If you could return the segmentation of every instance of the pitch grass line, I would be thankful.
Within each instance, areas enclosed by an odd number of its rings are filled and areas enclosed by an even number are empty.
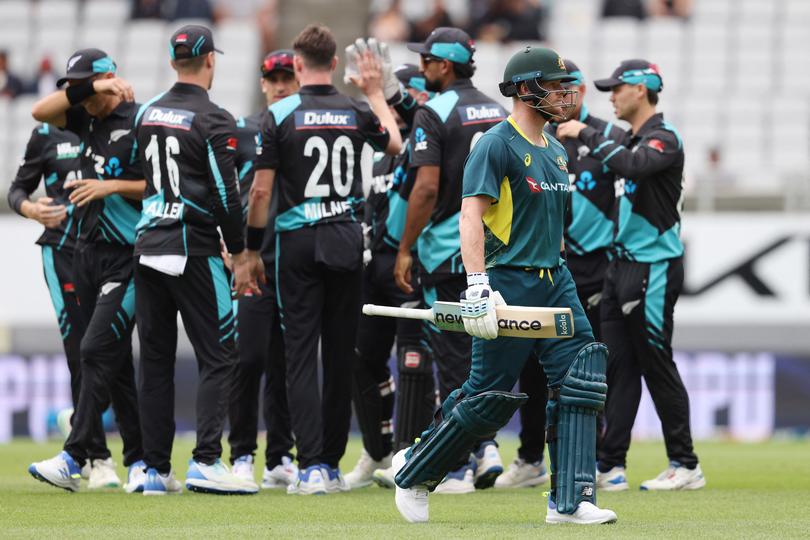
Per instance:
[[[431,495],[430,524],[413,526],[402,521],[393,504],[393,493],[375,486],[346,494],[303,497],[265,490],[253,497],[221,497],[188,493],[171,497],[149,498],[120,491],[70,494],[32,479],[25,470],[30,461],[51,457],[59,451],[60,443],[36,444],[26,440],[0,446],[0,538],[80,538],[107,539],[118,538],[242,538],[246,537],[371,539],[412,538],[574,538],[716,538],[725,540],[741,538],[809,538],[810,530],[810,440],[744,444],[723,442],[698,444],[697,449],[709,485],[702,492],[648,493],[638,491],[638,482],[654,476],[667,465],[662,444],[634,444],[629,457],[630,492],[598,494],[599,504],[613,509],[620,515],[618,524],[589,528],[544,525],[546,487],[503,491],[490,490],[462,496]],[[193,442],[178,438],[173,462],[182,480]],[[360,439],[353,438],[341,468],[348,473],[360,452]],[[514,457],[517,440],[502,439],[501,452],[506,463]],[[120,440],[110,438],[115,460],[120,462]],[[120,478],[125,479],[123,467],[119,467]]]

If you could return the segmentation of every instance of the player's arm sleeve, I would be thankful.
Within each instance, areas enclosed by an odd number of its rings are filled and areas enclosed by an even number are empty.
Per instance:
[[[508,150],[504,142],[500,137],[493,135],[484,135],[476,144],[466,160],[464,168],[462,197],[464,198],[482,195],[489,196],[495,203],[500,197],[500,186],[507,174],[508,162]]]
[[[366,140],[372,147],[376,151],[381,152],[385,151],[390,139],[390,135],[386,128],[381,124],[378,118],[372,111],[369,106],[364,103],[357,108],[358,121],[358,125]]]
[[[209,176],[209,186],[213,193],[213,209],[229,252],[236,253],[244,251],[244,236],[242,228],[243,220],[234,162],[237,144],[235,136],[235,122],[230,114],[222,109],[211,115],[206,141],[207,161]]]
[[[682,150],[681,142],[674,134],[665,130],[656,130],[645,136],[633,151],[623,145],[621,141],[605,137],[603,133],[590,126],[581,131],[579,138],[590,149],[592,157],[601,161],[601,163],[617,174],[638,180],[651,176],[665,169],[674,163]]]
[[[416,99],[406,91],[404,91],[404,97],[398,104],[394,106],[395,111],[396,111],[405,124],[408,131],[412,128],[416,112],[419,108]]]
[[[75,105],[68,108],[65,112],[65,116],[66,122],[64,128],[65,129],[74,133],[80,134],[82,128],[89,120],[89,116],[85,110],[81,105]]]
[[[27,144],[25,154],[23,160],[18,169],[15,178],[10,187],[8,194],[8,204],[18,214],[22,215],[21,207],[23,202],[35,191],[43,174],[45,142],[45,138],[37,132],[39,128],[35,128]]]
[[[441,166],[442,142],[442,137],[443,125],[438,117],[429,109],[425,107],[420,107],[415,116],[413,128],[409,139],[413,149],[410,167],[415,168],[423,166]]]
[[[276,124],[274,115],[267,109],[262,116],[261,127],[258,133],[258,139],[256,142],[254,166],[255,170],[268,169],[277,170],[280,162],[279,141],[280,126]]]

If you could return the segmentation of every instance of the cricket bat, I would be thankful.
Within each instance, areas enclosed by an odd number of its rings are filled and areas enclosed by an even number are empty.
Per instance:
[[[574,333],[574,323],[571,308],[529,307],[508,305],[496,307],[499,331],[498,336],[529,338],[572,338]],[[382,316],[432,321],[440,330],[460,332],[465,331],[461,314],[461,304],[456,302],[448,302],[436,301],[431,309],[418,309],[364,304],[363,313],[370,316]]]

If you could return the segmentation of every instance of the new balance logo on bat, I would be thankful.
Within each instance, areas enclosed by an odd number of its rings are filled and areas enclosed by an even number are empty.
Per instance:
[[[542,326],[541,322],[537,320],[528,321],[530,320],[498,319],[498,327],[502,329],[521,330],[527,331],[530,330],[540,330]],[[449,325],[463,325],[463,321],[462,316],[448,313],[439,313],[435,315],[436,323],[439,323]]]

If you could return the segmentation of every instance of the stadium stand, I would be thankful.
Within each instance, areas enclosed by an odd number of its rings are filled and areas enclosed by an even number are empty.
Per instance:
[[[716,198],[746,199],[745,208],[757,208],[757,199],[777,198],[782,209],[810,208],[810,56],[805,52],[810,38],[810,2],[806,0],[696,0],[691,19],[661,18],[637,19],[599,18],[599,2],[588,0],[555,1],[548,15],[549,40],[562,54],[575,60],[590,80],[608,74],[623,57],[645,57],[660,64],[666,85],[661,97],[661,107],[683,136],[687,150],[687,189],[693,195],[700,193],[693,180],[705,168],[709,149],[717,146],[734,181],[705,192]],[[70,51],[93,44],[102,47],[118,60],[121,74],[132,82],[139,100],[145,100],[166,88],[169,75],[165,43],[176,24],[153,20],[128,21],[129,3],[125,0],[41,0],[35,3],[24,0],[4,0],[0,6],[0,49],[8,49],[12,70],[30,77],[42,56],[49,55],[59,73]],[[212,98],[237,116],[250,112],[255,94],[255,72],[260,46],[254,20],[226,20],[216,27],[217,42],[224,51],[239,51],[221,57]],[[0,188],[7,189],[33,123],[29,114],[32,98],[26,97],[9,102],[0,99]],[[500,81],[499,62],[525,43],[478,43],[476,85],[494,97],[499,97],[493,81]],[[594,113],[610,119],[613,111],[606,97],[589,88],[588,105]],[[470,17],[466,2],[455,1],[444,4],[456,21]],[[391,44],[395,62],[416,60],[403,44]],[[414,0],[402,1],[403,12],[419,13]],[[385,9],[386,2],[374,1],[371,11]],[[705,201],[699,208],[724,207]]]

